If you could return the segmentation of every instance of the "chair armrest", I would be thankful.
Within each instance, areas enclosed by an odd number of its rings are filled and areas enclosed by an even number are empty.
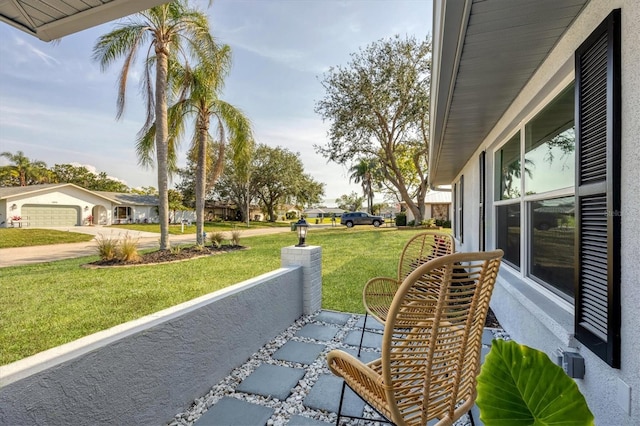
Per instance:
[[[363,288],[363,304],[368,314],[372,316],[378,321],[384,324],[390,307],[394,297],[401,283],[397,280],[393,278],[383,277],[376,277],[368,281]]]

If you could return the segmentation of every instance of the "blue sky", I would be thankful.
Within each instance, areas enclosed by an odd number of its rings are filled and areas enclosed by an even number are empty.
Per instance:
[[[320,79],[330,66],[346,65],[350,54],[372,42],[398,34],[410,34],[422,39],[432,31],[432,1],[428,0],[217,0],[206,10],[207,0],[193,2],[209,13],[213,34],[219,42],[230,45],[233,53],[233,64],[222,98],[242,109],[252,122],[257,143],[284,147],[300,154],[306,170],[315,180],[325,183],[325,201],[330,206],[341,195],[360,190],[358,185],[349,184],[347,168],[328,162],[313,150],[313,144],[325,144],[328,126],[313,111],[315,103],[323,97]],[[45,161],[51,168],[54,164],[71,163],[92,166],[133,186],[157,186],[156,171],[138,166],[135,151],[135,137],[144,120],[144,108],[137,83],[141,65],[137,65],[132,72],[123,119],[115,121],[118,65],[104,72],[91,59],[92,49],[98,37],[114,28],[113,22],[63,38],[55,43],[46,43],[0,23],[0,152],[22,150],[29,159]],[[182,142],[183,149],[188,146],[189,139]],[[8,164],[3,157],[0,165]]]

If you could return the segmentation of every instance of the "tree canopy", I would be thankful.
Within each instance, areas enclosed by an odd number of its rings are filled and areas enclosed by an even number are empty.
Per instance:
[[[427,192],[428,126],[431,50],[431,40],[419,41],[412,37],[396,37],[380,40],[353,54],[347,66],[338,66],[330,68],[321,81],[325,91],[324,98],[316,103],[315,111],[326,121],[331,121],[327,145],[315,145],[316,151],[333,162],[354,167],[363,158],[375,160],[380,174],[378,183],[394,189],[420,222],[424,214],[424,198]]]

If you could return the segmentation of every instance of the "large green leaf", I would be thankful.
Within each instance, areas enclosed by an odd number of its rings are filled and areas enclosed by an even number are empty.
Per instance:
[[[478,390],[477,404],[480,410],[480,418],[486,426],[543,425],[594,425],[594,418],[575,382],[557,365],[553,363],[545,353],[512,341],[494,340],[490,352],[487,356],[478,377]]]

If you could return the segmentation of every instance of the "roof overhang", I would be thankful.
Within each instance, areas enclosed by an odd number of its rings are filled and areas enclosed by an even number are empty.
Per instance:
[[[589,0],[434,0],[432,84],[431,88],[429,181],[431,186],[450,184],[455,178],[545,59],[566,30],[579,14]]]
[[[95,26],[136,13],[167,2],[169,0],[0,0],[0,20],[44,41],[50,41]]]

